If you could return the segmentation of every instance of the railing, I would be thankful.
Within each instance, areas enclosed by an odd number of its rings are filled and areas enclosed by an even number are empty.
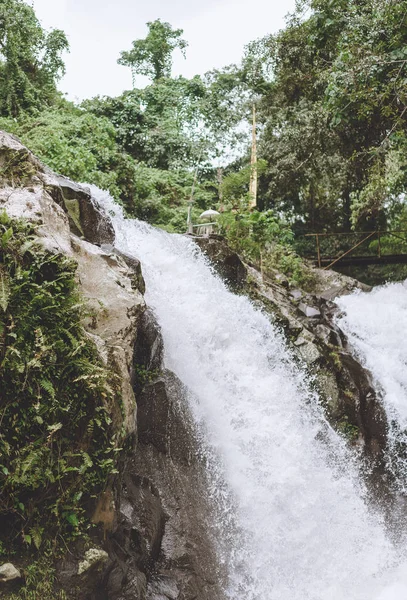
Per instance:
[[[193,230],[196,230],[197,235],[209,235],[212,233],[216,233],[217,225],[219,225],[215,222],[211,222],[213,223],[203,223],[195,225],[193,225]]]
[[[391,262],[407,262],[407,239],[399,234],[406,234],[407,230],[390,231],[386,231],[374,230],[376,231],[354,232],[326,233],[316,233],[306,234],[305,237],[314,237],[316,245],[317,264],[319,268],[328,269],[348,257],[348,262],[352,262],[352,260],[364,260],[365,264],[369,264],[369,258],[373,261],[373,256],[386,262],[386,259],[392,259]],[[338,256],[324,257],[321,241],[329,238],[334,240],[344,236],[354,236],[362,234],[363,238],[344,251]],[[386,236],[391,236],[405,243],[406,248],[404,253],[390,255],[382,253],[382,241]],[[368,255],[359,255],[350,257],[350,254],[356,249],[360,247],[367,242],[369,242]],[[370,248],[371,242],[377,238],[378,243],[373,255]],[[328,261],[327,265],[321,266]]]

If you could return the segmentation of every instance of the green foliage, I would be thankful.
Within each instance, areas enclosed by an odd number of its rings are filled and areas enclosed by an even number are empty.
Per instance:
[[[358,440],[360,433],[359,427],[350,423],[349,422],[347,417],[345,416],[342,421],[337,424],[338,431],[343,434],[343,435],[350,443],[355,442]],[[351,396],[352,400],[354,398]]]
[[[180,77],[174,79],[162,78],[144,89],[136,89],[126,92],[118,98],[100,97],[84,102],[82,107],[100,117],[107,117],[115,127],[117,141],[121,148],[131,155],[134,159],[152,167],[166,170],[173,169],[187,168],[195,165],[207,149],[205,134],[202,130],[202,100],[205,95],[205,87],[199,76],[190,80]]]
[[[269,36],[249,48],[243,66],[251,75],[253,90],[263,80],[269,84],[264,86],[258,103],[260,120],[265,124],[260,145],[260,154],[270,165],[261,182],[265,206],[283,210],[292,220],[302,224],[302,229],[325,231],[355,227],[369,229],[382,226],[389,214],[389,207],[398,202],[407,182],[404,160],[407,118],[405,84],[407,76],[405,10],[404,2],[382,2],[376,0],[300,0],[285,29],[275,36]],[[272,83],[267,76],[271,68],[274,76]]]
[[[190,198],[194,175],[191,171],[168,171],[150,168],[143,165],[136,165],[133,193],[136,202],[131,210],[132,215],[164,228],[171,232],[185,233],[186,229],[187,202]],[[194,217],[195,221],[201,212],[211,206],[215,202],[214,190],[211,184],[203,182],[195,186],[194,198],[195,202]]]
[[[66,600],[67,597],[64,591],[55,592],[55,568],[53,562],[53,555],[52,550],[48,549],[42,553],[40,558],[27,566],[23,572],[25,578],[25,582],[22,588],[16,593],[6,594],[5,598],[8,600]]]
[[[159,369],[149,370],[143,365],[139,364],[134,365],[135,378],[136,380],[135,385],[141,388],[147,384],[150,383],[159,376],[160,371]]]
[[[119,182],[121,175],[124,179],[128,173],[121,174],[126,161],[118,147],[115,140],[116,134],[115,129],[108,119],[87,113],[67,102],[61,102],[57,108],[48,110],[36,116],[24,115],[17,121],[9,119],[0,119],[0,127],[16,134],[27,147],[53,170],[77,181],[92,183],[110,191],[114,197],[119,198],[122,192]]]
[[[249,186],[252,170],[255,168],[260,177],[265,171],[267,167],[266,161],[260,160],[254,165],[247,165],[236,171],[230,171],[223,179],[220,188],[223,203],[229,208],[237,210],[241,209],[243,206],[247,208],[250,203],[251,199],[249,195]]]
[[[21,0],[2,0],[0,7],[0,116],[17,116],[24,111],[32,111],[53,103],[57,97],[56,82],[64,73],[64,64],[60,55],[69,48],[65,34],[59,30],[53,30],[48,33],[44,31],[35,15],[33,8]]]
[[[60,534],[76,535],[86,528],[86,503],[101,487],[114,468],[115,438],[111,436],[110,418],[105,407],[113,402],[115,391],[107,384],[108,378],[114,385],[114,379],[100,363],[97,351],[80,324],[84,309],[77,292],[75,278],[76,264],[69,258],[45,251],[35,240],[32,228],[1,213],[0,218],[0,471],[0,538],[9,552],[18,544],[40,549],[46,538]]]
[[[121,53],[118,63],[125,66],[129,66],[132,70],[133,78],[137,73],[151,78],[156,81],[164,77],[169,77],[171,73],[173,51],[178,48],[185,56],[185,50],[187,46],[187,42],[182,39],[183,29],[173,29],[169,23],[158,20],[147,23],[149,31],[145,39],[134,40],[132,44],[132,49]]]

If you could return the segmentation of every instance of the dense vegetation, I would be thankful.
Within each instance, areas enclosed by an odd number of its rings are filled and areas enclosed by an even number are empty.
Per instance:
[[[64,99],[56,86],[64,71],[63,53],[68,50],[67,38],[61,30],[44,31],[32,8],[22,0],[2,0],[0,4],[0,128],[15,134],[51,168],[78,181],[92,183],[109,190],[130,214],[175,232],[185,232],[188,201],[194,196],[194,221],[203,209],[218,208],[220,229],[239,252],[265,271],[279,269],[295,283],[305,284],[312,277],[299,256],[310,249],[304,232],[405,229],[407,222],[405,191],[407,183],[407,0],[299,0],[283,31],[248,44],[241,63],[190,78],[171,76],[173,52],[187,52],[183,32],[160,20],[148,23],[148,34],[121,52],[118,62],[130,68],[134,77],[141,74],[150,78],[148,86],[125,91],[118,97],[95,97],[77,105]],[[0,552],[11,553],[17,546],[44,550],[45,539],[68,538],[86,530],[85,505],[114,468],[114,441],[109,440],[109,418],[104,407],[114,393],[107,385],[107,376],[81,326],[83,308],[75,288],[75,265],[65,258],[48,254],[33,242],[33,229],[0,215]],[[257,116],[258,160],[251,164],[249,123],[254,105]],[[407,247],[402,237],[381,236],[382,248],[394,253]],[[250,181],[255,169],[260,181],[256,209],[250,209]],[[52,598],[52,586],[39,592],[38,598]],[[377,247],[369,241],[367,251],[377,252]]]
[[[76,263],[65,256],[46,252],[35,240],[33,227],[10,219],[0,212],[0,412],[1,418],[0,441],[0,553],[10,554],[19,547],[40,549],[44,541],[63,537],[70,538],[86,531],[86,503],[99,492],[115,464],[115,437],[110,430],[110,418],[106,408],[113,398],[112,377],[100,363],[96,349],[81,325],[85,306],[78,295],[75,277]]]
[[[233,210],[237,221],[248,221],[250,175],[249,132],[240,125],[249,119],[253,103],[257,108],[259,192],[257,210],[272,210],[275,221],[281,223],[283,246],[305,253],[311,248],[300,236],[308,231],[334,231],[404,229],[407,218],[404,195],[407,173],[406,148],[407,2],[368,0],[299,0],[284,30],[248,45],[240,65],[233,65],[190,79],[171,76],[173,51],[187,52],[183,32],[160,20],[148,23],[148,34],[121,53],[118,62],[130,68],[134,76],[147,75],[152,82],[144,88],[128,90],[118,97],[96,97],[76,106],[60,97],[55,84],[64,71],[62,52],[68,48],[63,31],[44,32],[31,8],[21,0],[7,0],[0,9],[0,126],[15,133],[52,168],[80,181],[87,181],[108,189],[126,208],[129,213],[172,231],[185,231],[186,207],[193,187],[194,171],[198,167],[198,179],[194,194],[194,220],[206,208]],[[255,251],[264,253],[277,234],[274,225]],[[248,248],[238,247],[252,257],[256,235],[249,225]],[[233,239],[236,227],[227,216],[222,230]],[[394,238],[383,238],[382,245],[393,250],[400,241]],[[295,233],[287,242],[287,226]]]

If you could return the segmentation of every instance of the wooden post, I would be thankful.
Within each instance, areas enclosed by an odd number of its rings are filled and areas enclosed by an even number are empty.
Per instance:
[[[195,169],[193,181],[191,191],[190,198],[188,203],[187,224],[187,234],[193,234],[192,210],[194,200],[194,194],[197,181],[199,166],[202,153],[202,148],[201,148],[197,164]]]
[[[223,204],[223,196],[222,187],[223,175],[223,171],[222,167],[218,167],[217,170],[217,179],[219,188],[219,201],[220,203],[219,208],[219,212],[222,212],[221,213],[225,211],[225,208]]]
[[[320,251],[319,236],[320,235],[316,234],[316,241],[317,251],[318,267],[321,268],[321,260]]]
[[[256,108],[253,102],[253,114],[252,137],[251,164],[250,181],[249,194],[250,192],[250,208],[256,208],[257,204],[257,185],[258,181],[257,164],[257,147],[256,124]]]

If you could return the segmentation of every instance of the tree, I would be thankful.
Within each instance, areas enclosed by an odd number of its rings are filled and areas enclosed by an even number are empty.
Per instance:
[[[278,207],[309,229],[326,230],[332,229],[369,228],[385,225],[387,207],[395,202],[407,184],[403,155],[406,147],[407,127],[407,99],[405,88],[407,73],[407,29],[405,25],[405,2],[370,0],[298,0],[296,13],[291,17],[285,30],[276,35],[250,45],[244,59],[242,72],[249,81],[254,79],[261,98],[257,103],[260,122],[264,124],[260,144],[260,157],[268,160],[269,169],[260,183],[265,206]],[[266,79],[272,71],[272,79]]]
[[[119,65],[128,66],[131,68],[134,78],[136,74],[144,75],[153,79],[153,81],[157,81],[164,77],[170,77],[172,65],[172,54],[175,49],[179,48],[185,57],[186,41],[182,39],[183,29],[173,29],[169,23],[158,19],[147,23],[149,31],[146,38],[133,41],[131,50],[122,52],[118,61]]]
[[[0,115],[17,117],[22,111],[31,111],[53,103],[57,96],[56,83],[65,71],[61,54],[68,49],[68,42],[64,33],[60,30],[53,30],[47,33],[41,26],[32,7],[28,6],[23,0],[3,0],[0,4]]]
[[[206,93],[205,87],[200,77],[197,76],[190,80],[182,77],[174,78],[163,78],[142,89],[135,89],[125,92],[118,98],[98,98],[82,103],[85,109],[97,115],[109,118],[116,128],[118,144],[136,160],[144,163],[151,167],[161,169],[186,168],[194,166],[199,156],[205,158],[206,152],[202,153],[203,145],[206,145],[202,124],[202,101]]]

